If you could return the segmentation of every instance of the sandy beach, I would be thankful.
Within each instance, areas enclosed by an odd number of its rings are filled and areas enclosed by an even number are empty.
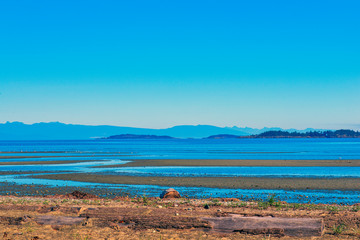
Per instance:
[[[352,206],[330,205],[298,204],[291,204],[284,202],[259,201],[255,202],[245,202],[238,199],[223,198],[219,199],[190,199],[186,198],[172,199],[148,198],[142,197],[136,198],[120,197],[112,199],[106,199],[90,194],[74,192],[63,195],[36,197],[26,197],[0,196],[0,221],[1,235],[6,239],[127,239],[221,239],[225,240],[246,239],[269,239],[320,239],[356,239],[360,237],[359,226],[359,208],[356,204]],[[247,218],[274,219],[282,218],[289,219],[320,219],[323,223],[323,231],[317,236],[305,236],[301,237],[288,236],[286,231],[279,229],[259,229],[260,231],[245,229],[241,231],[224,232],[220,229],[216,229],[208,219],[220,219],[235,215]],[[299,232],[300,235],[307,232]]]

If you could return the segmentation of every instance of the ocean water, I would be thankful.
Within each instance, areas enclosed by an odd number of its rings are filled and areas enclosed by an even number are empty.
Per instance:
[[[68,155],[81,154],[87,155],[92,154],[122,154],[124,159],[199,159],[311,159],[360,159],[360,139],[229,139],[217,140],[195,139],[175,139],[171,140],[96,140],[62,141],[0,141],[0,152],[23,151],[65,151]],[[12,153],[3,153],[0,155],[19,155]],[[65,155],[62,153],[53,153],[50,155]],[[34,155],[45,155],[42,153],[31,153]]]
[[[193,139],[175,139],[173,140],[90,140],[68,141],[0,141],[0,156],[34,156],[35,158],[22,158],[0,159],[1,162],[33,161],[58,161],[85,160],[85,162],[60,164],[24,165],[0,165],[0,173],[4,171],[48,171],[60,173],[71,172],[112,174],[117,175],[190,177],[229,176],[282,178],[286,177],[327,178],[358,178],[360,187],[360,167],[354,167],[145,167],[111,168],[90,168],[94,166],[105,165],[122,164],[135,159],[257,159],[270,160],[274,159],[319,160],[360,159],[360,139],[229,139],[215,140]],[[360,191],[334,191],[324,190],[288,191],[279,189],[269,190],[191,188],[190,188],[181,187],[183,192],[190,196],[244,197],[244,199],[263,198],[269,194],[276,193],[280,199],[292,202],[309,201],[313,202],[350,204],[360,201]],[[117,185],[54,180],[33,179],[25,175],[13,174],[11,175],[0,175],[0,183],[30,184],[51,186],[77,186],[93,188],[104,188],[124,190],[135,193],[142,193],[150,196],[157,195],[160,190],[165,188],[158,186],[143,186]],[[308,196],[304,199],[297,196]]]

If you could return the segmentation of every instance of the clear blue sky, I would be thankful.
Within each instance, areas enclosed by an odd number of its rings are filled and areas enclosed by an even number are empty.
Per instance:
[[[360,128],[360,1],[295,1],[237,1],[120,1],[10,0],[0,2],[0,122],[21,121],[28,123],[55,121],[84,124],[104,124],[159,128],[182,124],[208,124],[220,126],[245,126],[256,127],[271,126],[303,128],[309,127],[324,128]]]

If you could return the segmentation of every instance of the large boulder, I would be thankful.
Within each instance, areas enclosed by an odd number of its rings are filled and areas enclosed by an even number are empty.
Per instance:
[[[179,198],[181,197],[179,193],[179,192],[172,188],[170,188],[165,190],[160,194],[160,198],[164,199],[165,198]]]

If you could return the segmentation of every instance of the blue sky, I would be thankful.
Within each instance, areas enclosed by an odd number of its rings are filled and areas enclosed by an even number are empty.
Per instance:
[[[287,128],[360,128],[360,32],[359,1],[140,1],[40,1],[36,0],[26,1],[0,1],[0,122],[21,121],[28,123],[55,121],[84,124],[106,124],[126,126],[160,128],[183,124],[208,124],[220,126],[248,126],[252,127],[277,126]]]

